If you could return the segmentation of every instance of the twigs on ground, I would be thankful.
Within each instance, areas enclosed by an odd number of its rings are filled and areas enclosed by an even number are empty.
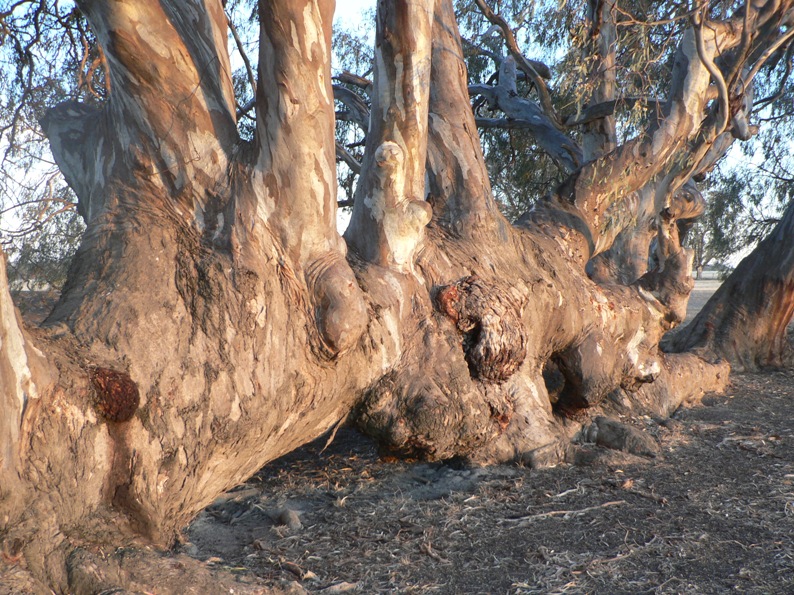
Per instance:
[[[549,518],[561,516],[565,520],[600,509],[625,504],[626,500],[619,500],[615,501],[611,501],[598,505],[576,510],[558,510],[552,511],[510,519],[505,519],[505,523],[519,523],[511,528],[520,528],[528,526],[533,522]]]

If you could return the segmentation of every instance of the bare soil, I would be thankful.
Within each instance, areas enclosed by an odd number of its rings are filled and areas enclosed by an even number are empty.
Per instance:
[[[687,316],[682,326],[689,323],[702,308],[717,289],[718,289],[722,282],[721,280],[697,280],[690,296],[687,309]]]
[[[635,457],[594,446],[596,464],[537,470],[516,466],[469,468],[456,464],[414,464],[383,461],[369,440],[344,427],[326,449],[327,436],[265,467],[259,474],[203,511],[186,532],[181,550],[198,559],[276,585],[291,584],[296,592],[545,594],[556,593],[794,593],[794,370],[735,376],[726,395],[706,397],[700,407],[680,410],[669,420],[637,419],[630,422],[655,438],[662,450],[656,458]],[[691,299],[690,318],[700,309],[719,283],[699,281]]]
[[[370,441],[351,428],[341,427],[331,442],[328,435],[263,468],[255,477],[216,500],[184,531],[184,541],[164,561],[195,559],[214,576],[224,576],[224,592],[267,592],[269,588],[295,593],[503,593],[508,594],[555,593],[794,593],[794,370],[734,376],[729,393],[705,398],[701,407],[678,410],[670,420],[624,419],[657,440],[661,454],[648,459],[584,444],[596,454],[588,466],[563,465],[540,471],[518,466],[471,468],[452,462],[443,465],[383,461]],[[713,289],[699,286],[692,296],[692,309],[698,309]],[[230,576],[239,588],[228,588]]]

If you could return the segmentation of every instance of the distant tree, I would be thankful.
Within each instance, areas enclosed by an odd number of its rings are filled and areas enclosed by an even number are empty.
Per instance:
[[[756,242],[757,238],[750,234],[747,197],[744,193],[745,186],[737,176],[731,176],[714,185],[707,192],[706,208],[704,214],[693,221],[685,236],[684,244],[693,250],[693,268],[697,279],[701,278],[703,267],[717,263],[723,263],[732,255]]]
[[[64,284],[70,261],[78,246],[84,226],[77,212],[77,198],[67,185],[53,161],[47,140],[37,122],[52,105],[72,97],[96,106],[107,98],[105,57],[82,13],[69,3],[21,1],[11,3],[0,9],[0,99],[0,186],[0,245],[10,259],[9,275],[14,288],[29,284],[59,288]]]

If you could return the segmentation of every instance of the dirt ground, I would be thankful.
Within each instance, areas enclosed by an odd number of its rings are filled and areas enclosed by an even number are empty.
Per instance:
[[[196,558],[239,572],[251,572],[273,585],[282,580],[297,582],[309,592],[432,593],[794,593],[794,372],[737,376],[729,394],[707,398],[702,407],[680,411],[669,421],[638,420],[661,444],[662,455],[651,461],[617,454],[595,467],[562,466],[540,471],[514,466],[459,468],[453,465],[388,463],[381,461],[367,440],[344,428],[324,452],[322,439],[266,467],[255,477],[205,510],[188,529],[183,550]]]
[[[452,464],[409,464],[382,461],[369,440],[344,427],[326,449],[327,436],[265,467],[255,478],[216,501],[187,529],[181,550],[194,558],[270,585],[291,585],[295,592],[546,594],[557,593],[794,593],[794,371],[737,375],[726,395],[707,397],[699,408],[679,410],[670,420],[639,419],[632,422],[658,440],[662,454],[651,460],[608,451],[597,465],[536,470],[515,466],[467,468]],[[700,308],[717,284],[700,282],[692,297],[692,312]]]
[[[719,280],[697,280],[690,296],[687,311],[687,315],[684,324],[689,323],[702,308],[714,292],[718,289],[722,282]]]
[[[177,565],[189,555],[214,575],[232,576],[237,585],[223,592],[266,592],[270,586],[291,593],[461,593],[465,594],[640,593],[794,593],[794,370],[735,376],[727,394],[705,398],[702,406],[678,411],[670,420],[638,419],[630,422],[656,439],[661,453],[653,459],[604,450],[597,463],[584,467],[565,465],[543,471],[510,465],[471,469],[457,464],[411,464],[381,460],[370,441],[344,426],[328,445],[328,435],[263,468],[255,477],[215,501],[184,531],[184,542],[165,560]],[[706,281],[697,285],[690,304],[694,314],[718,284]]]

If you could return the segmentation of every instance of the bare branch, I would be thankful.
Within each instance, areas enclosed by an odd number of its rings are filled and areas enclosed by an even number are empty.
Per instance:
[[[794,36],[794,28],[791,28],[775,42],[771,44],[756,62],[746,78],[748,85],[755,77],[759,71],[775,52],[791,40]]]
[[[681,21],[690,17],[693,12],[688,12],[667,18],[660,19],[649,21],[640,20],[627,10],[615,4],[615,10],[623,16],[624,18],[616,24],[617,26],[626,27],[630,26],[649,27],[655,27],[663,25],[672,24]],[[675,9],[679,5],[673,5]]]
[[[492,59],[496,66],[500,67],[504,57],[486,49],[464,38],[461,38],[462,43],[477,54],[486,56]],[[547,80],[552,79],[552,74],[550,68],[544,63],[540,61],[531,59],[527,59],[528,62],[541,77]]]
[[[792,58],[794,58],[794,44],[789,44],[787,48],[784,60],[785,62],[785,71],[776,90],[769,96],[758,101],[755,106],[756,111],[767,105],[776,101],[782,97],[785,89],[785,86],[789,79],[792,71]]]
[[[461,37],[462,44],[473,53],[475,54],[489,57],[498,67],[501,63],[503,59],[503,56],[482,47],[463,37]]]
[[[336,144],[336,154],[338,159],[342,161],[358,176],[361,172],[361,163],[355,159],[355,157],[343,146],[338,141]]]
[[[430,102],[427,179],[436,221],[459,237],[475,237],[481,234],[491,237],[505,223],[494,200],[467,86],[464,55],[452,0],[436,0],[432,37],[432,68]]]
[[[333,0],[321,0],[307,4],[288,1],[260,2],[259,85],[257,91],[257,137],[259,152],[256,168],[271,181],[259,188],[257,200],[245,206],[258,234],[273,230],[279,238],[286,260],[309,289],[311,308],[318,333],[314,348],[323,358],[332,358],[352,348],[366,328],[368,317],[362,293],[345,258],[346,247],[337,230],[337,190],[334,103],[330,72]],[[242,224],[235,229],[242,236],[250,233],[249,224]]]
[[[548,154],[563,171],[571,174],[583,161],[582,152],[580,147],[558,129],[543,110],[535,103],[517,95],[515,87],[515,71],[513,67],[512,75],[507,75],[510,71],[509,65],[516,65],[512,57],[504,60],[499,86],[471,85],[468,92],[472,95],[481,95],[487,99],[491,109],[499,109],[505,113],[509,119],[521,121],[526,129],[532,133],[539,146]]]
[[[0,250],[0,411],[4,412],[0,420],[0,479],[3,483],[4,493],[19,480],[16,471],[22,417],[31,400],[38,399],[51,381],[50,372],[43,354],[30,344],[29,338],[25,334],[10,295],[4,254]]]
[[[588,99],[587,106],[615,100],[616,94],[616,48],[617,38],[615,20],[615,0],[589,0],[588,5],[589,37],[588,41],[589,55],[587,62],[589,66],[588,78],[593,86],[591,95]],[[592,120],[584,125],[583,135],[581,143],[584,161],[588,161],[611,152],[617,144],[616,122],[612,114]]]
[[[719,112],[720,116],[717,126],[717,135],[721,134],[727,128],[730,118],[730,107],[728,89],[722,74],[706,51],[703,37],[704,11],[697,16],[693,16],[692,23],[696,42],[697,54],[703,64],[708,71],[715,83],[719,92],[720,108]]]
[[[333,78],[342,83],[349,84],[356,86],[368,92],[372,89],[372,81],[366,78],[347,71],[343,71],[338,75]]]
[[[594,104],[586,107],[578,114],[572,114],[565,119],[564,124],[567,127],[573,127],[589,123],[597,119],[612,115],[616,112],[618,108],[627,109],[632,109],[637,103],[645,103],[650,110],[659,112],[663,104],[663,100],[651,99],[644,97],[624,97]]]
[[[238,120],[250,113],[250,111],[256,107],[256,99],[254,98],[245,103],[244,105],[238,107],[236,111],[236,117]]]
[[[337,120],[353,121],[366,133],[369,127],[370,113],[369,107],[359,95],[347,88],[341,85],[333,85],[334,98],[344,104],[347,109],[347,112],[337,112]]]
[[[549,91],[543,78],[533,65],[522,53],[519,48],[514,35],[507,22],[493,11],[484,0],[475,0],[485,17],[500,28],[508,48],[511,54],[519,66],[535,84],[543,111],[555,126],[559,126],[559,118],[553,105]]]
[[[78,197],[78,212],[87,224],[104,209],[106,196],[103,191],[104,183],[109,175],[109,162],[104,155],[97,155],[97,151],[107,143],[104,136],[103,115],[101,111],[78,102],[64,102],[49,110],[40,123],[49,140],[53,156],[66,181]]]
[[[251,86],[252,94],[256,95],[256,78],[250,61],[236,27],[233,22],[230,16],[226,13],[226,17],[228,22],[228,26],[233,36],[237,48],[244,63],[249,83]]]

